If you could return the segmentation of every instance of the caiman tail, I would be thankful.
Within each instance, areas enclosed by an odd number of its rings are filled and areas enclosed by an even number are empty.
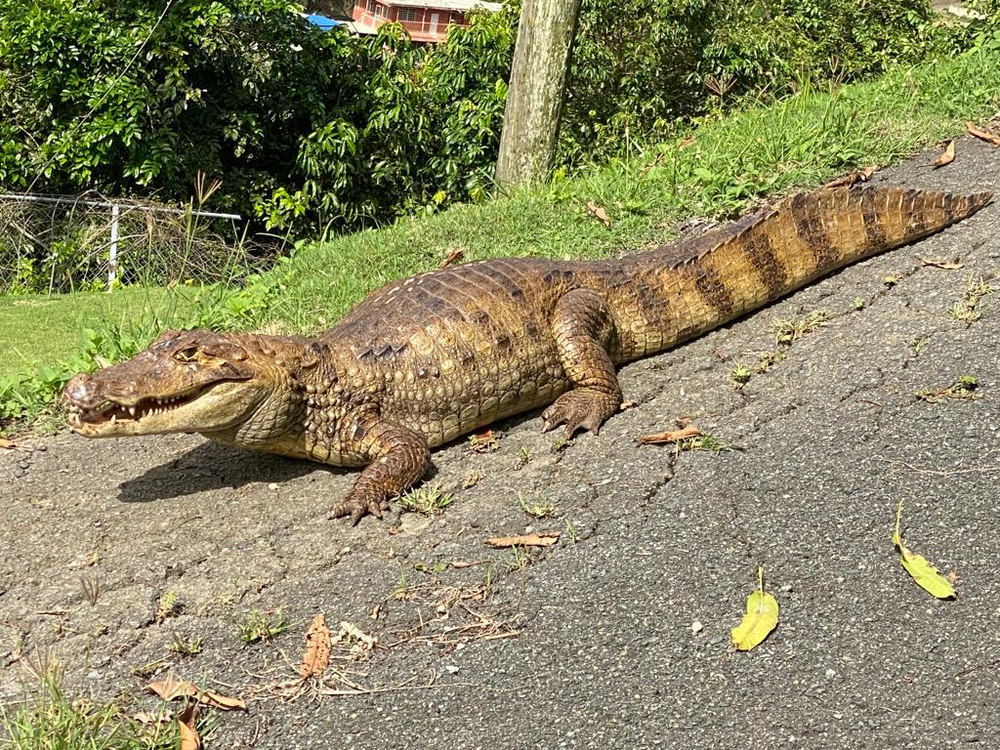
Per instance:
[[[968,195],[877,186],[831,188],[793,196],[769,210],[761,211],[733,224],[680,244],[665,246],[624,260],[634,284],[630,292],[620,294],[617,319],[633,323],[619,328],[620,341],[616,361],[630,360],[673,346],[779,298],[843,266],[920,239],[974,214],[991,200],[992,194],[985,192]]]

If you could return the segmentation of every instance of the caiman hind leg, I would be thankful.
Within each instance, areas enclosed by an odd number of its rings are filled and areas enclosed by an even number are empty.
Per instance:
[[[552,328],[562,366],[572,385],[572,389],[562,394],[543,414],[543,433],[565,423],[565,436],[570,437],[581,427],[597,434],[601,425],[620,408],[622,396],[614,366],[607,352],[607,347],[613,333],[613,322],[605,300],[599,293],[589,289],[576,289],[562,296],[557,303],[552,320]]]
[[[371,414],[347,423],[342,429],[342,443],[349,446],[349,452],[359,454],[370,462],[363,471],[348,496],[332,509],[330,518],[349,516],[354,526],[368,513],[380,518],[384,510],[388,509],[389,499],[407,490],[424,475],[430,465],[430,454],[426,438],[417,432]]]

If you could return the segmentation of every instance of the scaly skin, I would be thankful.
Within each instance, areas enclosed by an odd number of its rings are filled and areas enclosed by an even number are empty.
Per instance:
[[[419,481],[430,464],[429,449],[496,420],[549,404],[543,415],[544,431],[563,424],[568,437],[581,428],[595,432],[621,405],[615,365],[672,347],[778,298],[842,266],[926,236],[976,212],[990,201],[989,193],[964,196],[887,187],[842,187],[794,196],[782,204],[696,238],[618,260],[566,262],[522,258],[490,260],[419,274],[381,288],[358,305],[337,326],[314,339],[170,330],[134,359],[70,381],[64,395],[73,429],[84,436],[101,437],[193,431],[224,443],[342,466],[366,466],[349,495],[333,508],[332,516],[350,515],[354,524],[368,512],[380,517],[389,499]]]

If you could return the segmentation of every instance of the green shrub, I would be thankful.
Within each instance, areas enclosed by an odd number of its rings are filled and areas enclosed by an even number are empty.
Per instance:
[[[514,40],[514,16],[509,10],[499,14],[473,13],[469,28],[452,28],[445,43],[437,46],[415,45],[396,24],[384,24],[374,38],[354,40],[362,69],[352,97],[302,138],[289,181],[258,202],[255,210],[273,227],[351,228],[386,221],[398,215],[431,211],[456,201],[479,201],[487,196],[497,153]]]
[[[186,202],[199,172],[224,181],[205,208],[237,211],[267,227],[302,235],[345,231],[389,222],[399,215],[432,212],[451,203],[481,201],[490,191],[517,24],[518,1],[498,13],[473,13],[470,28],[452,28],[444,45],[416,45],[396,25],[387,24],[373,37],[352,37],[339,28],[325,33],[301,20],[291,0],[176,0],[161,17],[162,6],[139,0],[40,0],[26,4],[0,2],[0,186],[68,193],[86,189]],[[944,22],[921,0],[587,0],[582,8],[562,127],[562,160],[570,165],[625,154],[632,148],[749,101],[783,96],[807,84],[814,87],[876,75],[896,63],[913,63],[973,44],[998,44],[995,0],[973,3],[988,19],[965,24]],[[53,269],[47,248],[17,264],[16,277],[33,286]],[[56,247],[59,271],[87,278],[88,268],[73,270],[75,244]]]
[[[453,29],[446,45],[416,46],[392,24],[372,38],[353,38],[339,28],[325,33],[303,21],[289,0],[177,0],[161,19],[160,6],[137,0],[41,0],[30,4],[0,3],[0,186],[70,193],[90,188],[114,195],[149,195],[186,202],[198,172],[222,178],[223,184],[207,207],[257,216],[268,225],[302,230],[343,229],[390,220],[396,214],[484,196],[496,150],[513,42],[511,13],[473,15],[470,29]]]
[[[731,0],[594,0],[583,4],[563,125],[563,159],[586,161],[597,155],[620,153],[623,145],[675,135],[678,126],[750,101],[782,97],[803,87],[847,82],[877,75],[896,63],[912,64],[954,51],[971,43],[968,27],[939,19],[926,0],[752,0],[744,3]]]

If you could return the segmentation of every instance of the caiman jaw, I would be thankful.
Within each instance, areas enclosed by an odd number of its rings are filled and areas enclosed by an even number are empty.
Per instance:
[[[124,400],[107,399],[94,406],[86,406],[67,401],[67,413],[71,427],[77,432],[85,435],[96,436],[105,428],[113,428],[117,434],[131,432],[130,426],[138,427],[138,423],[150,417],[162,415],[192,402],[204,394],[216,384],[212,384],[164,398],[140,398],[130,403]]]
[[[271,417],[270,405],[275,398],[291,397],[290,388],[281,389],[280,384],[287,374],[259,351],[261,345],[269,346],[266,338],[237,334],[220,334],[203,331],[166,331],[151,345],[130,360],[109,366],[92,374],[79,373],[65,387],[63,397],[71,428],[79,434],[92,438],[175,433],[216,433],[243,427],[255,430],[259,421],[257,414],[263,409],[262,418]]]

